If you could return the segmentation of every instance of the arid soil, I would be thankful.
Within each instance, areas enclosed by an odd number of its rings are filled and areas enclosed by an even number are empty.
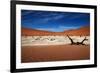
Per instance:
[[[75,60],[85,60],[90,59],[90,46],[88,45],[54,45],[50,46],[52,45],[48,46],[49,45],[45,46],[41,45],[43,46],[22,46],[21,51],[21,61],[22,63],[35,62],[40,62],[55,61],[60,61]]]

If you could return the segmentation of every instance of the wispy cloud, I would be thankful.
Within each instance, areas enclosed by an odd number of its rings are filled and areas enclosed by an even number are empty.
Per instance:
[[[89,13],[83,13],[69,12],[61,12],[47,11],[39,11],[29,10],[25,10],[20,14],[22,14],[21,19],[21,23],[23,27],[27,27],[35,29],[44,30],[56,32],[60,32],[66,30],[75,29],[80,27],[81,26],[85,26],[89,24],[90,24],[90,20],[89,15],[90,17]]]
[[[66,16],[63,15],[54,15],[56,16],[49,17],[45,17],[37,20],[32,23],[35,24],[42,24],[47,23],[53,21],[59,20],[63,18],[64,17]]]

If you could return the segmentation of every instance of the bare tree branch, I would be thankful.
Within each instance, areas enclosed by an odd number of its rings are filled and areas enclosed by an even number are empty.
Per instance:
[[[70,41],[71,41],[71,45],[85,45],[84,42],[84,41],[89,40],[85,37],[81,42],[74,42],[72,38],[71,37],[67,35]]]

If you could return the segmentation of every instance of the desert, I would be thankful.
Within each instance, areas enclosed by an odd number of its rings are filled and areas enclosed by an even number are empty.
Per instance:
[[[22,40],[21,47],[21,61],[22,63],[33,62],[38,62],[57,61],[78,60],[85,60],[90,59],[90,30],[89,26],[84,26],[86,27],[82,27],[77,29],[70,30],[66,30],[62,32],[53,32],[41,30],[31,29],[26,28],[22,28],[21,33],[22,33],[21,36],[22,34],[21,42]]]

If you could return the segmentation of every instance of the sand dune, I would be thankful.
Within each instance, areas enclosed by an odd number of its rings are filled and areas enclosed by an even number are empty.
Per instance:
[[[72,30],[64,31],[65,34],[79,36],[77,35],[85,36],[89,36],[90,34],[90,27],[86,26],[88,27],[80,27],[82,28]]]
[[[81,36],[79,35],[84,36],[89,36],[90,34],[90,27],[88,26],[84,26],[86,27],[82,27],[77,29],[70,30],[66,30],[63,32],[53,32],[41,30],[32,29],[24,28],[21,29],[22,35],[23,36],[41,36],[54,35],[60,35],[58,36],[62,35],[66,35],[77,36]]]

